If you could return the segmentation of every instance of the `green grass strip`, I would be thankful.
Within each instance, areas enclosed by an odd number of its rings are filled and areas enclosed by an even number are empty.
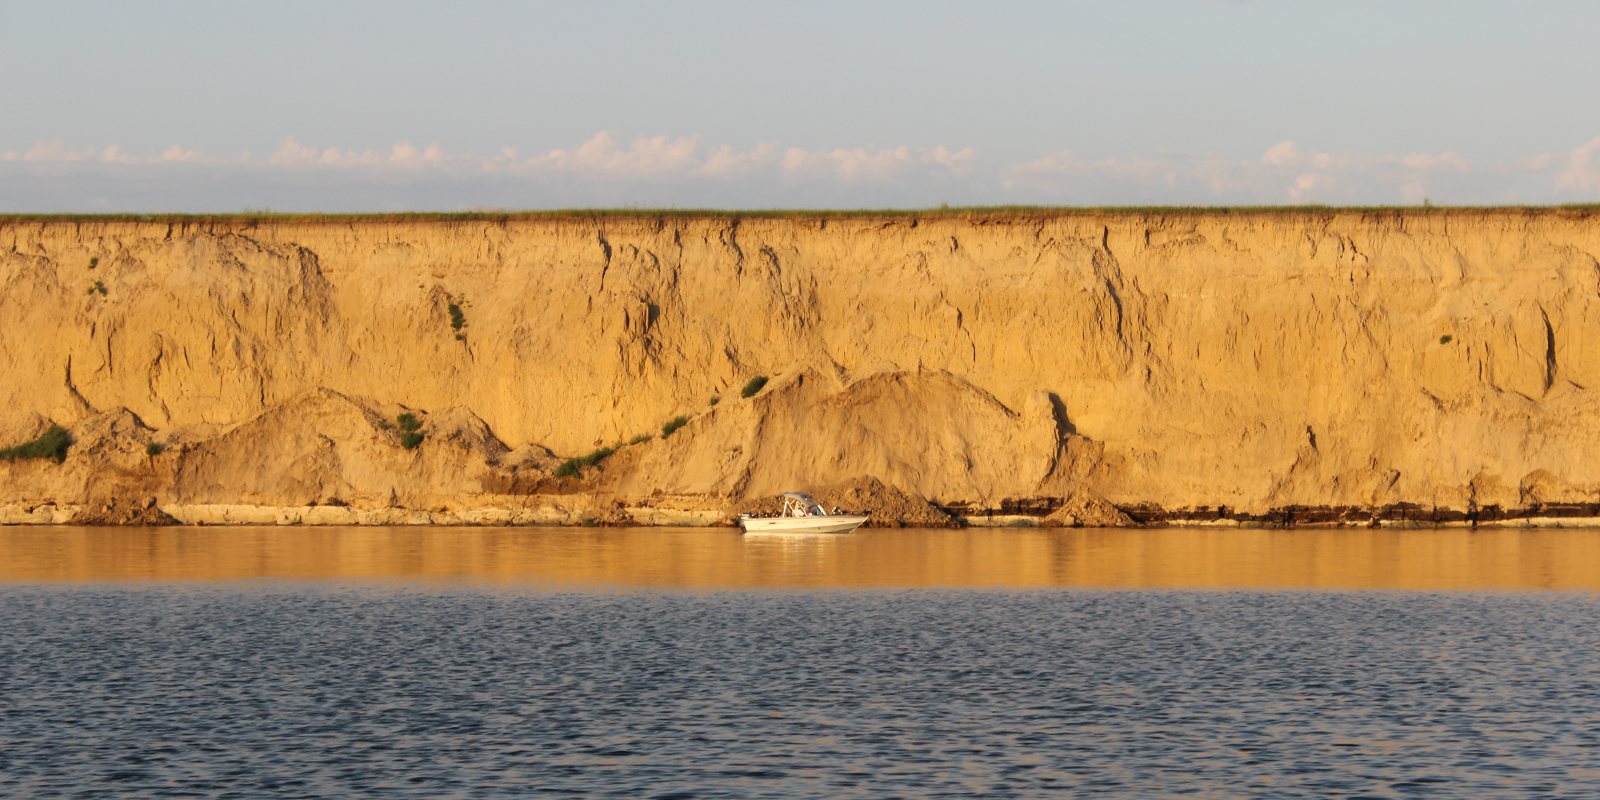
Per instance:
[[[67,449],[72,443],[69,433],[58,425],[52,425],[46,432],[36,439],[13,447],[0,450],[0,457],[9,460],[20,458],[50,458],[59,464],[64,460]]]

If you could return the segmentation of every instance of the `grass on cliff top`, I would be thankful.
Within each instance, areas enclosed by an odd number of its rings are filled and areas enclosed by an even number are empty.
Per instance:
[[[1325,216],[1343,214],[1424,216],[1444,214],[1540,214],[1553,213],[1587,215],[1600,211],[1600,203],[1535,206],[1332,206],[1311,204],[1283,206],[1046,206],[1026,205],[869,209],[712,209],[638,208],[526,210],[482,210],[451,212],[341,213],[294,213],[252,212],[205,214],[180,213],[40,214],[0,214],[0,224],[51,222],[141,222],[171,224],[347,223],[464,222],[493,222],[590,219],[862,219],[905,218],[909,219],[974,218],[1014,219],[1083,216],[1171,216],[1208,215]]]

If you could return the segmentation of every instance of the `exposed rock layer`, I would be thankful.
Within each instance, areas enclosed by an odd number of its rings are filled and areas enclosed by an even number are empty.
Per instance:
[[[311,516],[414,513],[531,521],[708,519],[741,499],[870,478],[969,516],[1014,507],[1040,518],[1064,505],[1104,498],[1142,519],[1490,518],[1544,513],[1593,514],[1600,492],[1600,334],[1600,218],[1582,211],[795,219],[585,217],[484,221],[165,222],[55,221],[0,223],[0,447],[26,440],[59,422],[77,439],[64,462],[0,461],[0,503],[31,520],[56,517],[62,507],[131,509],[151,497],[180,520],[195,507],[341,508]],[[659,438],[624,448],[577,480],[551,477],[561,460],[651,431]],[[425,441],[404,449],[394,420],[409,410],[424,420]],[[756,374],[774,378],[754,399],[739,398],[738,388]],[[663,439],[658,426],[682,414],[689,424]]]

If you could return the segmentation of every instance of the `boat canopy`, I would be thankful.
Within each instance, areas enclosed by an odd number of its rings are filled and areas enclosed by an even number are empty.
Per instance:
[[[782,516],[791,517],[827,516],[827,513],[814,498],[807,494],[798,492],[787,492],[783,494],[784,502]]]

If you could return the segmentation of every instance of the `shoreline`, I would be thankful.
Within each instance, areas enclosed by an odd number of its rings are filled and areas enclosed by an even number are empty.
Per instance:
[[[98,527],[205,526],[322,526],[515,527],[644,527],[737,528],[736,518],[723,508],[695,509],[621,505],[606,509],[576,506],[483,507],[452,510],[428,510],[393,507],[365,509],[328,505],[292,506],[262,506],[242,504],[176,504],[132,506],[59,504],[21,505],[0,506],[0,526],[93,526]],[[1152,513],[1148,508],[1129,507],[1127,523],[1094,525],[1053,523],[1049,515],[989,513],[951,516],[949,523],[938,525],[916,520],[874,519],[865,528],[1036,528],[1115,527],[1135,529],[1191,528],[1286,529],[1381,528],[1390,529],[1479,528],[1600,528],[1600,515],[1586,508],[1484,509],[1470,514],[1451,510],[1373,509],[1363,516],[1354,509],[1299,509],[1276,510],[1260,515],[1232,515],[1190,511]]]

